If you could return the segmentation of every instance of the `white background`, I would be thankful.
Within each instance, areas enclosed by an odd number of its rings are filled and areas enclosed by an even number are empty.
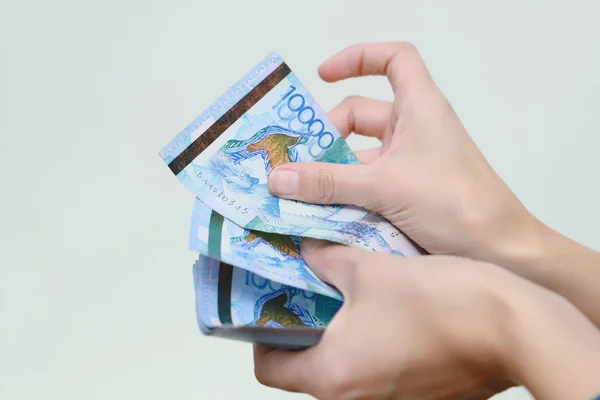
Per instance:
[[[322,83],[315,72],[319,62],[345,46],[356,42],[406,40],[417,44],[433,75],[494,167],[533,212],[555,228],[592,247],[600,248],[598,171],[600,70],[598,6],[596,1],[382,1],[156,1],[1,0],[0,11],[0,399],[34,399],[289,399],[302,397],[263,388],[254,379],[250,345],[202,337],[196,326],[191,271],[194,255],[187,250],[188,228],[193,198],[157,156],[157,151],[270,50],[278,50],[326,110],[354,93],[389,99],[391,94],[385,79],[371,78],[334,85]],[[500,399],[527,399],[528,395],[517,389]],[[373,145],[370,141],[352,140],[356,148]]]

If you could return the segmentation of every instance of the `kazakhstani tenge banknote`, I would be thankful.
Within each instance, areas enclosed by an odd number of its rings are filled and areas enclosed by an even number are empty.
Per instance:
[[[230,220],[224,218],[197,199],[196,200],[192,217],[190,233],[190,248],[202,254],[254,273],[269,280],[342,300],[342,296],[339,292],[319,279],[308,267],[300,253],[300,237],[251,230],[241,227]]]
[[[307,335],[302,329],[325,328],[341,306],[342,302],[325,296],[284,285],[265,279],[248,271],[240,269],[214,259],[201,255],[194,266],[194,274],[197,316],[199,327],[205,335],[214,335],[255,342],[273,342],[274,336],[279,336],[278,343],[290,345],[305,343]],[[231,328],[254,328],[246,331],[237,331]]]
[[[206,335],[211,334],[214,329],[221,326],[221,321],[219,317],[218,299],[219,261],[202,255],[200,255],[193,268],[194,284],[196,307],[197,322],[202,333]]]
[[[224,94],[160,151],[160,155],[180,181],[204,203],[238,225],[252,230],[325,239],[375,251],[379,250],[407,256],[419,254],[417,248],[399,231],[380,216],[355,207],[338,205],[324,206],[277,198],[270,194],[267,187],[267,177],[272,168],[288,162],[313,161],[350,164],[358,161],[325,113],[279,55],[272,52]]]

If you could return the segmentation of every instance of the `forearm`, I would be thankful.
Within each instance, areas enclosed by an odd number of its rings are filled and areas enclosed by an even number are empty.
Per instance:
[[[506,365],[517,381],[529,389],[536,399],[551,400],[571,399],[576,400],[591,400],[600,395],[600,332],[587,318],[564,299],[557,296],[544,299],[544,304],[537,304],[527,310],[527,306],[520,312],[521,317],[512,333],[513,342],[508,346]]]
[[[586,247],[558,233],[537,220],[531,219],[519,234],[514,235],[513,240],[497,241],[501,244],[482,256],[485,260],[502,266],[534,282],[563,296],[583,312],[596,326],[600,327],[600,253]]]

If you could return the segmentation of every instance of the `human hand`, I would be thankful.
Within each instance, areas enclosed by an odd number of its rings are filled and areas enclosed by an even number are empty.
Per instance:
[[[500,265],[567,298],[600,327],[600,311],[597,307],[600,297],[597,287],[600,277],[600,254],[573,241],[547,227],[530,214],[493,170],[468,134],[447,100],[434,83],[416,49],[405,43],[360,44],[346,49],[323,64],[318,71],[324,80],[333,82],[352,77],[371,75],[387,75],[395,95],[393,103],[358,97],[348,98],[328,114],[342,135],[346,136],[352,132],[379,138],[382,147],[358,153],[362,165],[344,165],[321,163],[290,163],[276,168],[269,176],[269,188],[274,195],[314,203],[337,203],[358,205],[381,214],[429,253],[461,256]]]
[[[320,163],[292,163],[276,168],[269,177],[269,189],[277,196],[320,204],[342,203],[356,205],[379,213],[430,253],[455,255],[495,262],[494,252],[514,252],[524,245],[536,221],[495,173],[470,137],[445,97],[435,85],[417,51],[413,46],[403,43],[353,45],[321,65],[319,72],[324,81],[334,82],[351,77],[370,75],[387,75],[395,95],[393,103],[359,97],[348,98],[328,114],[344,137],[353,132],[378,138],[382,143],[382,147],[357,153],[363,165],[343,165]]]
[[[338,288],[344,296],[344,304],[331,322],[318,345],[300,352],[268,349],[262,346],[255,347],[255,372],[259,381],[265,385],[290,391],[307,393],[323,400],[376,399],[448,399],[475,400],[484,399],[509,387],[511,381],[523,382],[537,397],[546,399],[589,398],[597,388],[600,354],[600,337],[594,327],[573,307],[557,295],[493,265],[452,257],[430,256],[407,259],[384,253],[370,253],[340,245],[306,239],[302,243],[302,253],[307,262],[320,277]]]

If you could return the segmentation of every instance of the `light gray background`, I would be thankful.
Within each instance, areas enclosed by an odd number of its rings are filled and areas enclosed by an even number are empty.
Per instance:
[[[532,211],[557,229],[590,246],[600,248],[598,172],[600,68],[598,6],[596,1],[362,1],[144,1],[6,0],[0,1],[0,399],[237,399],[246,398],[289,399],[302,397],[263,388],[254,380],[250,345],[202,337],[196,326],[191,271],[194,255],[187,250],[188,226],[193,198],[157,156],[158,150],[268,51],[278,50],[326,109],[353,93],[389,99],[391,94],[385,79],[369,78],[331,86],[320,81],[315,70],[322,60],[347,45],[365,41],[408,40],[418,45],[433,75],[492,164]],[[506,400],[530,398],[519,389],[499,397]],[[356,148],[372,146],[372,141],[352,139]]]

